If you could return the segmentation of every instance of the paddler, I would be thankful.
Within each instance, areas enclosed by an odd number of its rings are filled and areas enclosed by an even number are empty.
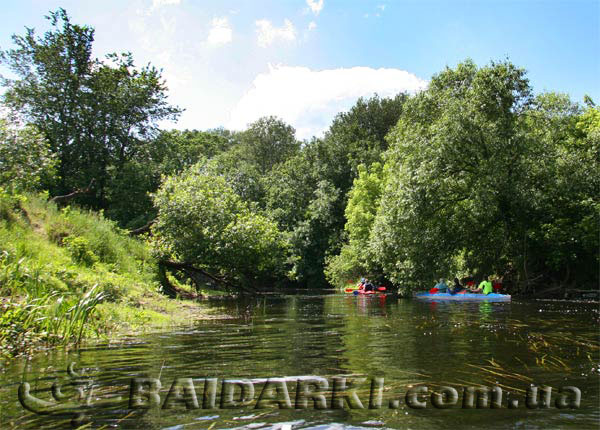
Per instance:
[[[448,287],[446,283],[444,278],[440,278],[439,281],[430,292],[439,293],[446,293],[448,289]]]
[[[454,285],[451,287],[449,292],[452,294],[455,294],[463,290],[464,288],[457,277],[455,277],[454,280]]]
[[[493,291],[492,283],[488,280],[488,276],[484,276],[484,277],[483,281],[479,284],[478,289],[473,292],[477,293],[481,293],[486,295],[492,293]]]

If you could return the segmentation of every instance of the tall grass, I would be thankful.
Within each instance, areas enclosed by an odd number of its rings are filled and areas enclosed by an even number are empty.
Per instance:
[[[61,209],[36,196],[21,196],[17,199],[1,194],[0,199],[0,306],[0,355],[14,355],[25,351],[33,345],[41,343],[54,344],[78,343],[91,334],[105,333],[107,329],[101,310],[110,303],[134,302],[136,297],[142,297],[157,289],[153,261],[145,243],[129,237],[111,221],[107,220],[100,214],[69,207]]]
[[[54,345],[61,344],[79,344],[88,331],[96,329],[96,324],[89,324],[90,318],[95,311],[98,304],[104,300],[105,294],[95,286],[81,297],[70,297],[53,292],[34,298],[27,297],[24,301],[5,300],[2,304],[2,312],[0,316],[0,351],[6,355],[16,355],[27,351],[28,347],[35,343],[43,342]]]
[[[8,251],[4,250],[0,252],[0,295],[4,296],[16,294],[20,292],[25,292],[34,297],[42,295],[48,289],[48,284],[45,280],[41,268],[37,267],[29,268],[24,264],[25,258],[16,259]]]

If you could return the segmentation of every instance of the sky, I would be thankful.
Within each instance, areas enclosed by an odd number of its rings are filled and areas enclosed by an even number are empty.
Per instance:
[[[41,34],[50,27],[44,16],[60,7],[65,8],[74,22],[95,27],[94,55],[100,58],[111,52],[131,52],[137,65],[151,64],[163,70],[169,91],[169,101],[185,110],[177,123],[164,124],[163,128],[194,129],[225,128],[240,129],[264,115],[275,115],[294,126],[300,139],[321,135],[338,112],[348,110],[360,96],[391,96],[402,91],[414,93],[425,88],[432,75],[469,58],[481,65],[506,59],[526,69],[535,92],[554,91],[569,94],[573,100],[581,102],[586,93],[600,104],[600,0],[542,1],[509,1],[275,0],[132,0],[128,1],[44,0],[3,0],[1,10],[0,49],[11,48],[11,34],[23,34],[26,27],[33,27]],[[0,73],[8,75],[7,70],[0,67]]]

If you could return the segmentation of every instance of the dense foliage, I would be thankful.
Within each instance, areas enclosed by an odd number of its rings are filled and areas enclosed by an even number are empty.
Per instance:
[[[406,287],[419,286],[441,274],[498,274],[526,288],[532,280],[572,282],[590,282],[597,275],[583,267],[598,264],[598,201],[594,190],[598,190],[598,153],[593,134],[576,127],[581,111],[563,95],[547,94],[534,98],[524,71],[507,62],[477,68],[472,62],[466,62],[453,69],[448,69],[433,78],[428,89],[408,101],[398,124],[389,136],[391,146],[386,156],[386,175],[381,202],[369,240],[370,258],[381,265],[385,274],[393,281]]]
[[[222,177],[207,174],[201,165],[195,165],[180,176],[169,178],[155,195],[155,204],[158,209],[158,217],[153,229],[153,244],[160,258],[182,261],[201,268],[231,282],[258,287],[267,282],[272,282],[285,275],[285,265],[287,256],[286,243],[278,230],[277,225],[266,217],[253,211],[250,205],[241,199]]]
[[[50,150],[47,142],[41,133],[32,124],[22,127],[14,120],[0,118],[0,186],[15,193],[26,191],[33,191],[38,189],[50,178],[54,176],[56,163],[54,155]]]
[[[375,162],[371,167],[370,171],[362,164],[358,166],[359,176],[355,180],[349,194],[349,198],[345,213],[347,221],[345,227],[348,240],[341,249],[340,254],[329,258],[325,273],[330,282],[339,286],[343,286],[346,280],[354,280],[364,275],[371,276],[371,273],[381,273],[381,270],[376,269],[369,252],[370,234],[380,202],[383,183],[383,172],[381,163]]]

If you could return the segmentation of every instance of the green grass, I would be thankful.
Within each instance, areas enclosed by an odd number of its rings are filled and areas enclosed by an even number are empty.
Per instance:
[[[73,345],[91,337],[109,337],[120,332],[134,332],[185,323],[191,318],[203,317],[198,305],[168,299],[159,293],[155,262],[147,246],[143,241],[130,237],[114,223],[104,218],[102,214],[69,207],[60,210],[41,196],[10,196],[0,191],[0,355],[5,357],[28,353],[37,345]]]

